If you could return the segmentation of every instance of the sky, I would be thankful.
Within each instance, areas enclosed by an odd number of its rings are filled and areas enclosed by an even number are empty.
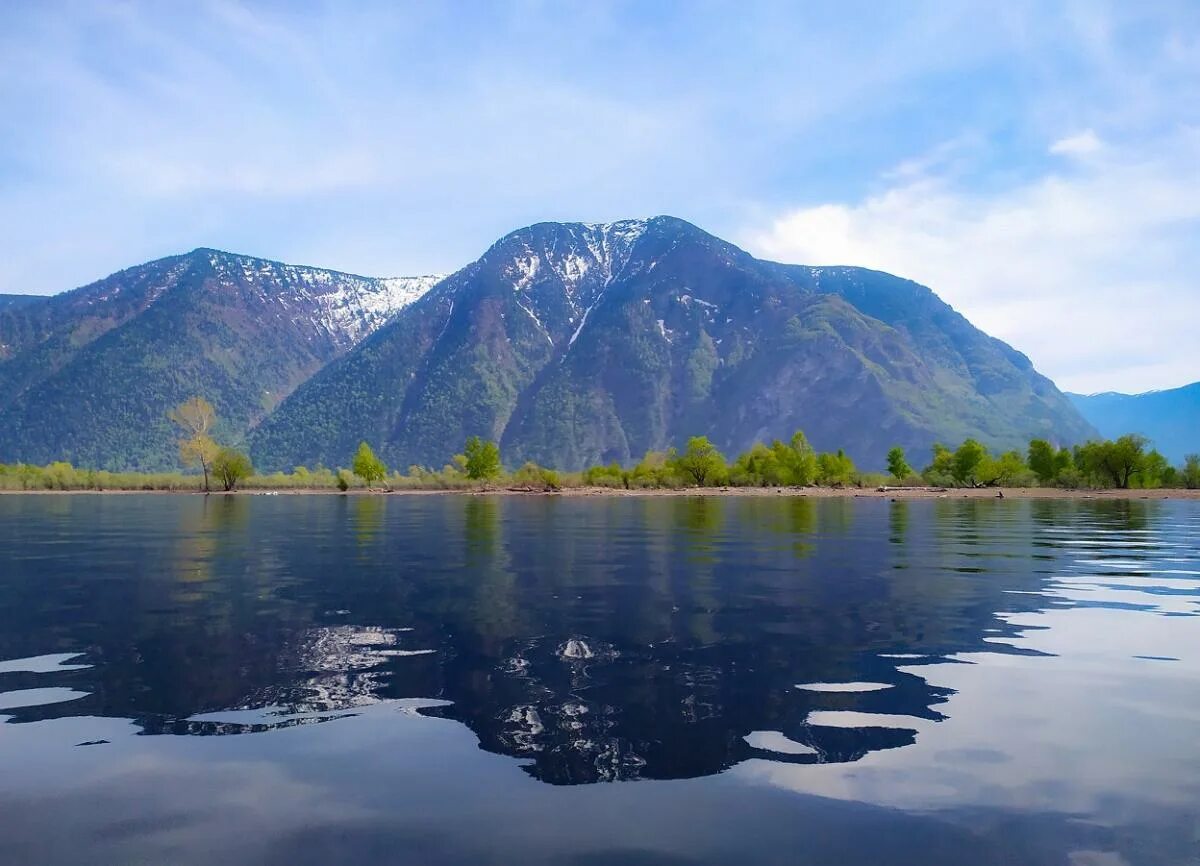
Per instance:
[[[83,285],[124,267],[202,246],[379,276],[449,272],[468,263],[514,228],[545,220],[596,222],[658,214],[678,215],[762,257],[804,264],[852,264],[890,271],[923,282],[984,330],[1016,346],[1066,391],[1132,391],[1180,386],[1200,378],[1200,2],[1056,2],[1050,0],[811,2],[481,2],[92,2],[8,0],[0,5],[0,292],[50,294]]]

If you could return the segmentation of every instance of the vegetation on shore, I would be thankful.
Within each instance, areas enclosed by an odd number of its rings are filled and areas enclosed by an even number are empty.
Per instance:
[[[419,489],[434,490],[500,487],[545,491],[584,486],[633,490],[729,487],[1003,487],[1052,487],[1068,489],[1114,489],[1200,488],[1200,455],[1188,455],[1182,466],[1173,466],[1143,437],[1131,433],[1114,440],[1091,441],[1073,448],[1057,447],[1045,440],[1032,439],[1025,455],[1015,450],[995,455],[973,438],[954,449],[935,443],[929,465],[917,473],[902,448],[894,446],[887,454],[887,472],[861,472],[844,451],[817,453],[800,430],[785,442],[758,443],[731,462],[704,436],[691,437],[682,450],[650,451],[633,467],[614,463],[589,467],[580,473],[562,473],[529,462],[512,472],[505,471],[497,444],[477,436],[469,437],[462,452],[439,470],[413,465],[404,473],[389,469],[366,441],[360,444],[349,469],[297,466],[290,472],[256,474],[247,455],[215,441],[210,434],[216,422],[214,407],[201,397],[193,397],[168,414],[180,431],[179,460],[194,473],[123,473],[77,468],[64,461],[41,466],[0,464],[0,490],[211,490],[213,479],[227,492],[237,489],[282,490]]]

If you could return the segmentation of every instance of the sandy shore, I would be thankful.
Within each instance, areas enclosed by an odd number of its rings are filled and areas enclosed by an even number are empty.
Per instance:
[[[692,496],[764,497],[923,499],[1055,499],[1200,500],[1200,490],[1175,489],[1123,490],[1069,490],[1050,488],[854,488],[807,487],[801,488],[753,488],[737,487],[627,490],[598,487],[575,487],[552,491],[499,486],[467,489],[415,489],[373,490],[353,489],[344,493],[335,489],[246,489],[233,492],[212,491],[211,496],[384,496],[479,496],[483,495],[585,497],[669,497]],[[149,490],[0,490],[0,495],[49,496],[74,495],[202,495],[200,490],[153,491]]]

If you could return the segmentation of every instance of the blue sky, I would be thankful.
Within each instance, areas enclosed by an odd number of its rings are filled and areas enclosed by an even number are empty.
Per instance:
[[[1051,2],[607,3],[599,2],[319,3],[49,3],[8,0],[0,15],[0,292],[51,293],[75,287],[132,264],[203,245],[380,276],[449,271],[467,263],[508,230],[544,219],[597,221],[664,213],[683,217],[762,256],[810,264],[862,264],[924,281],[983,329],[1014,344],[1064,388],[1087,391],[1171,388],[1200,378],[1200,2]]]

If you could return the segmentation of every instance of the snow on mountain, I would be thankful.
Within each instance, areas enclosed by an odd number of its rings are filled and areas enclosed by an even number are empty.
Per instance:
[[[352,345],[368,336],[389,320],[397,313],[421,297],[445,277],[441,275],[371,279],[354,278],[341,281],[335,291],[315,296],[313,300],[316,309],[315,318],[334,334],[340,334]]]
[[[444,275],[379,278],[367,277],[314,267],[293,265],[256,258],[205,250],[218,288],[253,287],[263,299],[293,311],[293,322],[308,321],[327,332],[333,341],[343,349],[349,348],[371,334],[402,309],[421,297],[442,279]]]

